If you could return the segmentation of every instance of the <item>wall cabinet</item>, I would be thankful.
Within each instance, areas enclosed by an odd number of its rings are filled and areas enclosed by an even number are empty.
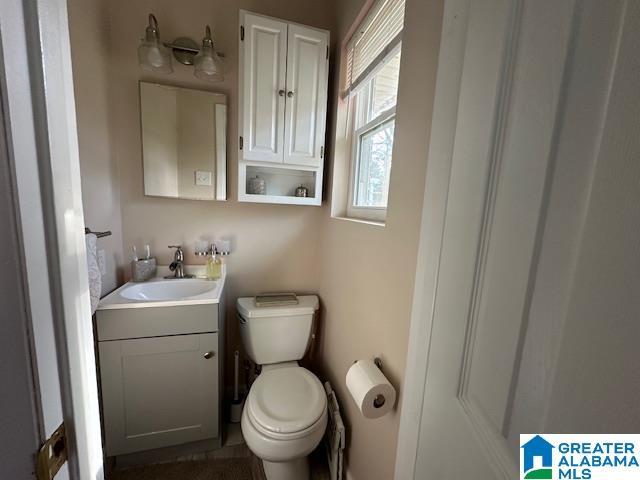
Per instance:
[[[220,406],[222,385],[221,364],[224,338],[219,329],[218,304],[192,306],[106,310],[96,312],[102,400],[107,456],[115,456],[204,440],[221,439]],[[171,330],[172,324],[184,327],[179,334]],[[185,318],[189,318],[189,322],[181,322]]]
[[[329,32],[247,12],[241,10],[240,17],[239,159],[239,200],[274,203],[320,204],[325,145],[328,72]],[[266,195],[252,194],[248,186],[249,179],[258,175],[266,181]],[[307,198],[295,197],[295,189],[303,185],[310,194]]]

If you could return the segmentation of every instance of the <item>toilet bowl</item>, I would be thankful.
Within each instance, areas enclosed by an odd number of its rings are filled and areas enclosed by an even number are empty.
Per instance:
[[[243,434],[249,448],[258,457],[262,459],[267,479],[292,480],[300,480],[309,478],[307,457],[317,446],[321,440],[326,428],[327,420],[326,397],[320,381],[309,371],[294,363],[273,365],[260,375],[250,390],[243,412],[241,423]]]
[[[262,365],[262,371],[249,390],[241,418],[241,428],[246,442],[251,451],[262,460],[267,480],[306,480],[310,477],[307,457],[320,443],[327,425],[327,402],[324,389],[318,378],[310,371],[298,365],[297,361],[304,355],[310,341],[314,315],[318,307],[318,299],[314,296],[299,297],[299,305],[283,307],[256,307],[253,298],[238,298],[238,309],[241,336],[248,354],[256,363]]]

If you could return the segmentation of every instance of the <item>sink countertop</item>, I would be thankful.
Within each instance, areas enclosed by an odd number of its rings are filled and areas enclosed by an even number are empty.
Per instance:
[[[185,266],[185,273],[196,275],[196,278],[186,279],[165,279],[164,276],[171,273],[166,266],[158,266],[158,276],[145,282],[128,282],[118,288],[101,299],[96,310],[162,307],[207,304],[216,304],[220,301],[226,278],[225,271],[219,280],[207,280],[204,276],[204,266]],[[146,285],[157,284],[157,287],[167,285],[167,290],[175,283],[179,283],[183,286],[198,284],[200,290],[209,283],[213,288],[202,293],[197,290],[195,295],[166,299],[151,299],[129,298],[123,294],[128,288],[141,289]]]

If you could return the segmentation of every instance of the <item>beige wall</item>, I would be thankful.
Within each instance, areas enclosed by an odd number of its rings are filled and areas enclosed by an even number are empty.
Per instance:
[[[110,0],[108,12],[102,12],[112,24],[109,32],[91,41],[109,52],[109,71],[99,70],[104,77],[92,80],[103,87],[108,77],[109,95],[97,103],[94,96],[79,91],[79,112],[90,113],[104,121],[107,111],[110,128],[102,124],[79,131],[86,149],[91,139],[99,137],[102,142],[95,147],[103,161],[94,163],[91,156],[82,157],[83,175],[86,170],[93,190],[103,194],[102,171],[117,172],[122,219],[122,247],[127,253],[132,245],[149,243],[162,264],[172,259],[166,245],[177,243],[185,244],[187,263],[199,263],[192,251],[197,238],[232,237],[234,254],[229,257],[228,318],[232,321],[235,297],[263,291],[284,290],[320,293],[323,311],[322,330],[318,345],[321,354],[320,375],[331,381],[339,395],[348,430],[347,477],[359,480],[392,479],[399,417],[398,411],[379,420],[366,420],[359,415],[344,386],[345,373],[354,360],[382,354],[385,372],[400,389],[404,371],[424,180],[443,0],[408,0],[397,114],[396,143],[387,223],[385,227],[331,218],[329,199],[331,168],[326,169],[327,186],[323,208],[237,203],[237,104],[238,8],[329,29],[332,33],[333,50],[328,136],[333,144],[337,122],[332,122],[336,110],[338,49],[366,0],[345,0],[324,2],[313,0],[240,0],[138,1]],[[138,90],[138,80],[216,91],[229,95],[228,117],[229,202],[206,202],[144,197],[143,189]],[[183,35],[200,40],[206,21],[212,25],[215,42],[227,56],[229,71],[223,84],[206,84],[193,77],[193,69],[174,62],[174,74],[159,77],[140,71],[135,52],[149,12],[156,13],[164,41]],[[75,44],[102,31],[92,24],[74,25],[85,21],[78,13],[71,14]],[[228,353],[240,345],[234,321],[229,322]],[[84,62],[81,81],[88,90],[93,66]],[[345,163],[345,143],[337,139],[337,164]],[[82,0],[70,0],[81,11]],[[111,152],[105,136],[110,129]],[[87,54],[92,48],[79,46]]]
[[[85,224],[93,230],[112,230],[112,236],[98,240],[98,248],[106,251],[106,273],[103,277],[103,294],[112,290],[122,281],[123,273],[122,235],[119,181],[116,161],[110,140],[108,83],[109,61],[109,23],[108,0],[69,0],[68,7],[78,130],[78,136]]]
[[[364,419],[349,396],[344,381],[347,370],[355,360],[381,354],[384,364],[384,372],[396,387],[401,389],[404,374],[424,183],[442,16],[443,0],[407,0],[397,112],[395,146],[386,227],[329,217],[331,208],[324,206],[323,215],[321,251],[324,255],[320,272],[320,294],[324,309],[322,371],[338,392],[348,430],[347,469],[349,478],[360,480],[392,480],[400,414],[396,412],[377,420]],[[364,0],[337,1],[337,21],[336,42],[341,42],[364,4]],[[348,150],[338,136],[335,150],[335,164],[342,164]],[[338,121],[338,135],[342,130]]]
[[[237,202],[237,117],[239,9],[243,8],[256,12],[328,29],[332,27],[333,11],[326,3],[313,0],[294,0],[267,2],[256,0],[191,0],[179,2],[172,0],[138,1],[110,0],[111,54],[109,75],[113,149],[119,168],[122,209],[123,243],[126,253],[134,243],[140,247],[148,242],[162,265],[169,263],[172,255],[166,245],[179,243],[186,246],[186,263],[202,263],[201,259],[193,255],[195,241],[200,238],[232,237],[233,254],[228,259],[230,273],[227,286],[228,332],[227,359],[240,343],[234,321],[234,303],[237,296],[254,294],[263,291],[291,290],[303,292],[318,292],[318,241],[322,212],[321,208],[278,205],[263,205]],[[138,80],[149,81],[218,92],[228,94],[228,202],[192,201],[145,197],[143,191],[138,89]],[[171,75],[150,75],[138,67],[136,49],[145,28],[149,11],[158,18],[162,40],[170,41],[179,36],[187,36],[201,42],[206,22],[212,27],[215,45],[226,55],[228,70],[224,83],[210,84],[193,77],[193,69],[173,61],[174,71]]]

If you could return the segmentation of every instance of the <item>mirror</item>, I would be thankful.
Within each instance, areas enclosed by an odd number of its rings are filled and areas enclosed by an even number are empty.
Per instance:
[[[223,94],[144,82],[140,82],[141,121],[145,195],[196,200],[226,200],[226,147],[227,97]]]

